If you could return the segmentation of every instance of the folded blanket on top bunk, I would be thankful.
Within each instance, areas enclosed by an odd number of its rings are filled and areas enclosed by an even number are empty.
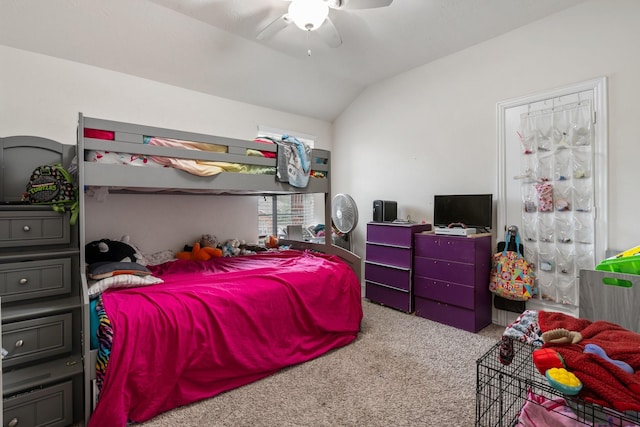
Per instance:
[[[262,174],[275,174],[275,169],[272,167],[225,162],[186,159],[155,156],[149,156],[149,158],[159,164],[176,168],[200,176],[210,176],[225,172],[249,173]],[[147,137],[145,143],[156,146],[222,153],[227,153],[227,147],[215,144],[193,142],[163,138]],[[255,156],[263,157],[260,151],[247,149],[247,154]]]
[[[225,172],[230,172],[269,175],[275,175],[279,181],[287,182],[296,187],[306,187],[310,176],[321,178],[327,177],[323,172],[311,170],[311,149],[296,138],[285,135],[279,141],[257,137],[253,142],[277,144],[277,157],[275,152],[247,148],[244,153],[248,156],[252,156],[277,159],[276,167],[251,164],[193,159],[174,157],[133,154],[100,150],[89,150],[84,157],[86,161],[111,164],[141,166],[156,166],[176,168],[198,176],[212,176]],[[218,153],[228,153],[228,147],[224,145],[149,136],[145,136],[143,142],[148,145],[171,148]],[[85,137],[96,139],[115,140],[115,133],[106,131],[86,128],[84,133]]]
[[[86,161],[113,164],[154,167],[171,167],[182,170],[198,176],[212,176],[224,172],[230,172],[275,175],[275,167],[226,162],[222,162],[176,158],[160,156],[149,156],[99,150],[91,150],[85,158]],[[227,153],[227,147],[214,144],[185,141],[163,138],[145,137],[145,144],[164,147],[220,153]],[[261,151],[247,149],[247,155],[260,157],[264,157]]]
[[[513,323],[506,328],[502,338],[514,339],[530,344],[534,347],[552,348],[560,354],[568,370],[577,376],[584,385],[579,396],[588,402],[597,404],[620,411],[640,411],[640,334],[626,329],[616,324],[605,321],[592,321],[554,312],[527,310]],[[556,329],[563,329],[581,334],[582,338],[577,344],[552,342],[542,343],[541,334]],[[585,349],[588,344],[597,345],[606,353],[607,359]],[[619,364],[613,363],[609,360],[624,362],[629,365],[634,373],[628,372]]]

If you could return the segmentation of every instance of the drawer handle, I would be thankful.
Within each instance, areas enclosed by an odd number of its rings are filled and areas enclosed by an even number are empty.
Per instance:
[[[19,422],[18,418],[14,418],[10,420],[8,424],[8,427],[16,427],[19,423]]]
[[[22,278],[19,280],[19,284],[23,285],[28,283],[28,279],[26,278]]]
[[[23,346],[24,345],[24,341],[21,339],[17,341],[16,340],[15,347],[18,348],[19,348]]]
[[[30,231],[30,227],[28,225],[24,225],[26,226],[23,226],[23,231],[28,232]]]

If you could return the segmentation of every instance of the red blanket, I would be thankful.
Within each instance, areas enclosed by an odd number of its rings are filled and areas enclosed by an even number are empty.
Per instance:
[[[99,402],[88,424],[92,427],[106,426],[110,427],[125,426],[128,420],[145,421],[164,411],[230,390],[274,373],[284,367],[309,360],[353,341],[357,336],[362,315],[360,283],[353,271],[337,257],[296,251],[228,258],[217,258],[204,262],[180,260],[152,268],[154,274],[165,280],[162,285],[106,291],[103,295],[104,307],[113,327],[113,343]]]
[[[581,333],[583,338],[578,344],[545,344],[545,347],[551,347],[560,353],[564,360],[568,370],[574,373],[583,383],[583,388],[579,396],[588,401],[621,411],[633,410],[640,411],[640,334],[625,329],[618,325],[604,321],[598,321],[592,322],[585,319],[579,319],[560,313],[540,311],[539,316],[540,329],[544,332],[558,328],[564,328],[571,331],[577,331]],[[612,363],[592,353],[584,353],[585,346],[590,343],[596,344],[604,350],[609,358],[625,362],[633,368],[634,374],[629,373]]]

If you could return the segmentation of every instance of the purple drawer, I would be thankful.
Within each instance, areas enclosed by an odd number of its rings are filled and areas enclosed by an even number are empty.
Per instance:
[[[365,263],[365,280],[368,281],[407,291],[410,291],[411,275],[411,270],[396,267],[392,267],[384,265],[371,263],[367,260]]]
[[[411,248],[407,247],[389,246],[385,245],[366,243],[366,260],[371,262],[389,265],[406,268],[411,268],[412,258],[412,253]]]
[[[399,246],[412,247],[413,241],[413,234],[423,231],[427,231],[431,229],[431,224],[408,224],[386,223],[368,223],[366,241],[370,243],[376,243]]]
[[[414,288],[414,295],[417,297],[422,297],[473,310],[475,303],[475,291],[473,287],[461,285],[444,281],[435,280],[421,277],[415,277],[413,282]]]
[[[430,235],[421,234],[416,236],[415,241],[415,255],[417,256],[470,263],[474,263],[476,255],[474,249],[477,238],[446,236],[430,234]]]
[[[403,291],[373,283],[367,282],[365,284],[365,297],[371,301],[406,312],[412,312],[413,309],[411,296],[408,291]]]
[[[457,283],[472,286],[475,282],[475,266],[472,264],[449,261],[438,259],[414,257],[414,275],[416,276]]]
[[[415,297],[415,315],[471,332],[476,332],[485,327],[491,324],[491,309],[479,310],[474,311],[450,305],[419,297]]]

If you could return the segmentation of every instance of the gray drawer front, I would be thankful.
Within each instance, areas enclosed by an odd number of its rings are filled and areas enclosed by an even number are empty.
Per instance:
[[[72,327],[72,313],[63,314],[27,320],[3,325],[2,336],[3,347],[9,352],[1,361],[4,368],[31,361],[43,359],[70,352],[72,345],[71,339]]]
[[[3,303],[42,297],[69,293],[71,285],[71,258],[65,258],[0,264],[0,294]]]
[[[70,240],[69,212],[60,213],[52,211],[22,212],[0,212],[0,248],[62,244],[69,244]]]
[[[3,401],[3,426],[14,425],[18,427],[26,426],[33,427],[60,427],[72,425],[73,417],[72,406],[73,400],[72,381],[63,383],[5,399]]]

